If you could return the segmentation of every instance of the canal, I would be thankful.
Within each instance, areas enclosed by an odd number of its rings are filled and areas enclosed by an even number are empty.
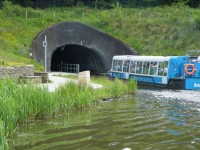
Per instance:
[[[36,150],[40,149],[47,150],[64,150],[68,149],[99,150],[111,149],[120,150],[127,148],[132,149],[200,149],[200,91],[188,91],[156,90],[138,89],[136,97],[130,97],[125,100],[115,100],[108,102],[104,102],[86,110],[58,116],[58,117],[51,119],[39,120],[27,123],[19,127],[15,137],[9,142],[10,149],[17,149],[22,150],[27,149]]]

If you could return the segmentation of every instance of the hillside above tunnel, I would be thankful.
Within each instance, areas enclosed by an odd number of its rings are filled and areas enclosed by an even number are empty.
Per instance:
[[[86,7],[75,7],[39,9],[33,9],[10,4],[3,6],[0,12],[1,19],[0,20],[0,40],[1,38],[0,47],[0,63],[5,66],[14,66],[24,64],[34,64],[37,71],[43,71],[43,61],[41,65],[29,57],[31,44],[38,33],[54,25],[64,21],[77,21],[88,25],[115,37],[126,43],[141,55],[161,55],[165,56],[180,55],[185,55],[187,50],[198,50],[199,46],[200,26],[199,27],[200,13],[200,9],[194,9],[183,6],[178,6],[154,7],[141,9],[135,8],[128,8],[118,7],[107,10],[97,10]]]

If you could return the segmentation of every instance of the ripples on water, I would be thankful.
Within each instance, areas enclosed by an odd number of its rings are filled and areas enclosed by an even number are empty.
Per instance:
[[[200,91],[180,91],[162,90],[158,91],[154,90],[147,90],[143,89],[138,91],[136,98],[131,98],[127,100],[117,100],[101,104],[92,109],[86,111],[58,117],[51,120],[40,121],[27,124],[21,127],[20,127],[15,139],[11,140],[10,145],[11,149],[34,149],[57,150],[74,149],[95,150],[114,149],[115,150],[130,149],[200,149]]]

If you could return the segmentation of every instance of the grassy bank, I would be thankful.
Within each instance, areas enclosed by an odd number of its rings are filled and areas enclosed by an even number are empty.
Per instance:
[[[38,9],[26,8],[15,5],[11,5],[10,3],[5,3],[1,11],[0,9],[0,49],[1,53],[0,60],[5,65],[13,65],[16,63],[35,63],[37,69],[41,70],[40,66],[28,57],[30,45],[32,41],[39,32],[55,24],[65,21],[78,21],[90,25],[119,39],[126,43],[131,47],[141,54],[146,55],[184,55],[187,49],[199,49],[200,27],[200,9],[193,9],[186,6],[180,5],[140,9],[134,8],[123,8],[117,4],[114,9],[104,10],[93,9],[88,7],[58,8],[51,8],[42,10]]]
[[[114,82],[110,80],[108,80],[108,77],[104,76],[91,76],[91,82],[94,83],[103,85],[104,88],[98,90],[99,95],[97,96],[100,96],[94,99],[101,99],[107,97],[112,97],[114,95],[116,97],[120,95],[122,95],[126,93],[130,93],[134,92],[137,88],[137,82],[134,80],[130,80],[126,82],[124,81],[127,84],[120,84],[124,82],[121,80],[116,79]],[[78,80],[78,76],[76,75],[59,75],[58,73],[58,76],[63,77],[70,79]]]
[[[0,138],[0,149],[7,149],[7,138],[12,135],[17,128],[17,125],[24,122],[24,121],[28,121],[49,116],[54,116],[62,112],[67,112],[85,108],[95,104],[103,98],[108,97],[117,97],[128,93],[131,91],[135,91],[137,86],[135,80],[134,82],[135,84],[130,87],[129,82],[125,82],[120,80],[110,81],[106,78],[95,78],[96,82],[100,83],[105,87],[100,89],[96,90],[83,86],[78,86],[73,83],[68,84],[59,88],[55,93],[51,93],[46,89],[42,89],[38,87],[31,84],[23,85],[25,84],[18,84],[18,81],[8,79],[4,79],[0,81]]]

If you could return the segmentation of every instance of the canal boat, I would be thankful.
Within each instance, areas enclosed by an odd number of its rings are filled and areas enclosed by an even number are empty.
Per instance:
[[[177,89],[196,90],[200,90],[200,57],[180,56],[147,56],[125,55],[119,55],[113,57],[111,70],[109,71],[109,75],[111,78],[115,78],[124,79],[126,80],[134,78],[140,84],[159,86],[168,88]]]

